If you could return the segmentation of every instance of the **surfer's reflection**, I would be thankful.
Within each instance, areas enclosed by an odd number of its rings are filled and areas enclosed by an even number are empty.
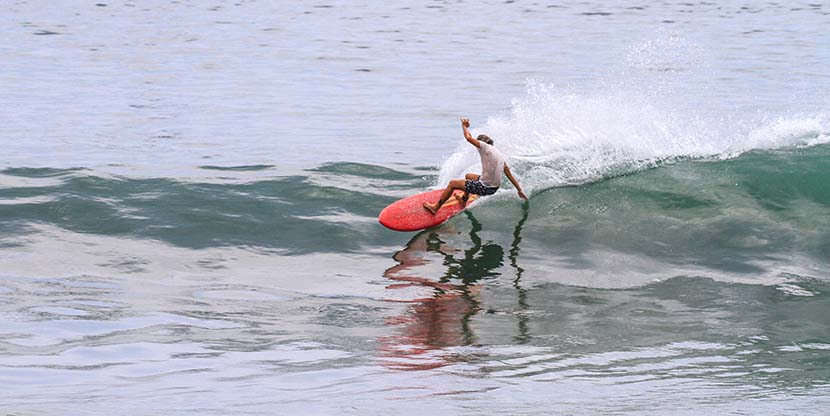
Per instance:
[[[392,256],[399,264],[386,270],[384,276],[397,282],[387,286],[406,297],[408,289],[418,294],[405,300],[394,300],[411,304],[402,315],[388,320],[388,324],[399,326],[399,335],[387,337],[381,340],[382,355],[386,358],[385,364],[393,368],[418,370],[438,367],[451,363],[452,358],[445,348],[450,347],[476,344],[477,340],[470,321],[482,308],[480,295],[482,279],[502,275],[498,270],[504,265],[505,252],[501,245],[493,242],[484,243],[479,235],[482,226],[471,213],[466,212],[471,224],[469,235],[472,246],[462,252],[447,242],[455,232],[447,228],[424,231],[415,236],[404,249]],[[517,271],[513,286],[518,290],[519,306],[518,335],[513,339],[522,344],[529,339],[527,321],[522,311],[527,308],[526,294],[520,285],[522,270],[517,264],[521,229],[527,217],[527,207],[525,204],[522,217],[514,229],[513,240],[508,255],[510,265]],[[442,268],[438,278],[421,277],[440,261]]]

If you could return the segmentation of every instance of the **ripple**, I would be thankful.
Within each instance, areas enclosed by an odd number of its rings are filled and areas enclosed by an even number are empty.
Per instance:
[[[275,165],[265,164],[258,164],[256,165],[250,165],[228,166],[221,166],[207,165],[199,166],[200,169],[208,170],[227,171],[237,171],[241,172],[248,171],[261,171],[271,169],[275,167]]]
[[[1,339],[5,342],[19,346],[32,347],[54,346],[91,337],[103,337],[131,331],[162,327],[174,327],[178,326],[211,330],[241,328],[240,324],[225,320],[207,319],[202,319],[173,314],[158,313],[141,316],[129,317],[116,320],[74,320],[60,319],[31,322],[22,321],[0,322],[0,334],[9,334]]]
[[[267,292],[260,289],[207,289],[193,292],[193,296],[197,298],[224,300],[240,300],[257,301],[282,302],[293,299],[296,297],[285,293],[280,294]]]
[[[776,286],[776,289],[788,295],[794,296],[805,297],[811,297],[816,295],[812,292],[797,285],[788,283],[783,283]]]
[[[70,316],[88,316],[89,312],[82,310],[73,308],[63,307],[45,307],[34,307],[29,309],[30,312],[41,314],[57,315]]]

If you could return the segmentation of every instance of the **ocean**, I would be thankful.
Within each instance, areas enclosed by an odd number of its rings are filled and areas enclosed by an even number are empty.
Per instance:
[[[0,146],[0,414],[5,415],[388,415],[548,415],[830,415],[830,29],[830,7],[819,2],[449,1],[410,2],[308,1],[23,1],[0,4]],[[509,183],[443,225],[418,233],[396,233],[376,223],[380,210],[400,198],[436,188],[479,168],[477,154],[461,135],[460,117],[471,118],[473,134],[491,135],[531,199],[524,204]]]

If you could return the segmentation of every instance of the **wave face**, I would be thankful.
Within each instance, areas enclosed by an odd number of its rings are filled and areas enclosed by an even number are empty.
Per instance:
[[[633,273],[645,278],[650,270],[671,271],[673,275],[728,276],[753,279],[794,274],[822,275],[830,263],[830,240],[825,219],[830,212],[830,184],[821,177],[830,167],[830,148],[822,147],[779,151],[752,151],[734,159],[711,161],[689,161],[584,186],[555,188],[539,194],[533,202],[542,209],[542,220],[529,222],[525,238],[538,238],[541,246],[549,247],[562,262],[582,271],[597,273],[604,278]]]
[[[607,287],[641,285],[658,278],[695,275],[731,280],[779,278],[791,274],[817,277],[830,265],[830,239],[825,220],[830,214],[830,182],[823,179],[830,168],[830,145],[751,151],[729,158],[669,159],[671,152],[649,158],[635,158],[624,152],[583,152],[586,160],[605,161],[578,171],[575,159],[520,158],[528,182],[537,190],[525,212],[509,190],[477,203],[468,215],[495,242],[509,248],[518,234],[517,223],[522,222],[522,247],[529,275],[576,285]],[[401,236],[376,224],[377,212],[396,199],[422,190],[436,178],[431,171],[397,171],[388,167],[337,162],[289,176],[265,177],[249,169],[219,170],[220,174],[242,175],[235,178],[217,177],[214,181],[110,176],[83,169],[12,168],[0,171],[0,237],[5,248],[26,244],[26,239],[50,227],[76,234],[154,241],[189,249],[241,247],[288,256],[315,253],[357,253],[399,245]],[[469,224],[461,215],[443,228],[454,231],[444,238],[465,246]],[[805,127],[806,133],[792,140],[803,142],[824,137]],[[595,183],[547,187],[552,181],[575,182],[594,179]],[[572,170],[553,168],[558,163]]]

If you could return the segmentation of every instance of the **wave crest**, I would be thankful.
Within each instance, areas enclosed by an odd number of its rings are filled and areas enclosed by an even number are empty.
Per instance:
[[[594,94],[579,92],[529,80],[525,96],[513,100],[509,114],[489,118],[483,126],[472,131],[474,135],[487,132],[506,155],[511,166],[522,179],[523,186],[533,192],[556,186],[585,183],[649,168],[680,159],[699,158],[727,159],[754,150],[816,145],[829,141],[830,122],[826,113],[773,116],[754,114],[741,117],[733,115],[706,116],[692,109],[673,105],[670,99],[651,93],[619,88]],[[478,154],[464,142],[442,163],[437,182],[439,186],[468,172],[480,169]]]

